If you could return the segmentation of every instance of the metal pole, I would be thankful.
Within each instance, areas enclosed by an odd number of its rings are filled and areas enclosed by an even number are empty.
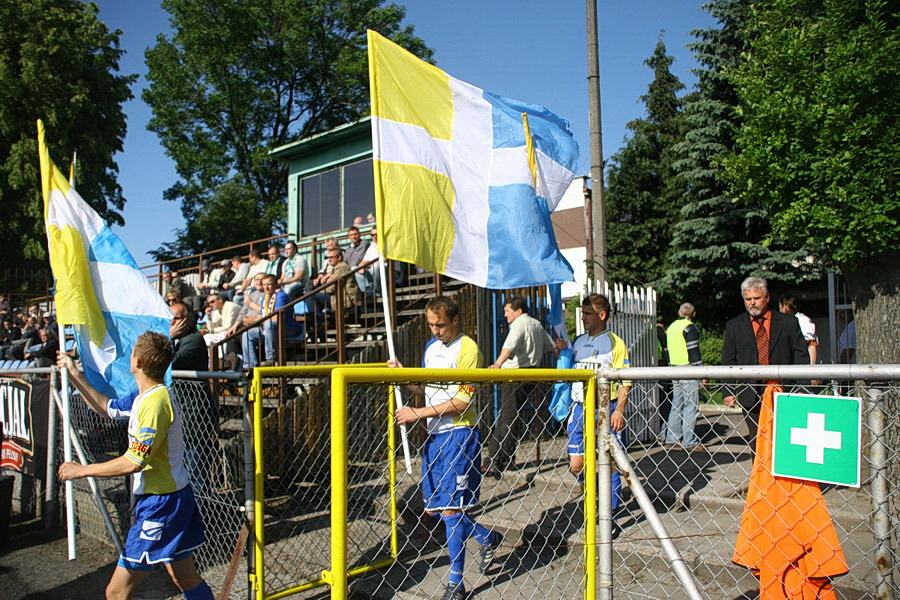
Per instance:
[[[597,0],[587,0],[588,83],[591,160],[593,251],[594,278],[599,288],[607,278],[607,254],[603,175],[604,165],[602,145],[602,133],[600,87],[598,38],[598,19]]]
[[[632,468],[623,449],[617,443],[610,443],[609,447],[616,465],[624,481],[628,483],[643,512],[645,517],[658,538],[675,574],[689,598],[693,600],[704,600],[702,596],[692,573],[685,563],[678,550],[672,541],[651,501]]]
[[[45,502],[42,512],[42,518],[45,530],[58,526],[58,515],[56,461],[58,436],[57,431],[58,422],[57,417],[57,412],[54,408],[54,402],[53,391],[57,389],[58,381],[58,369],[54,366],[51,371],[50,386],[51,392],[48,396],[48,413],[47,442],[46,473]]]
[[[893,566],[891,550],[891,520],[889,502],[890,487],[887,477],[887,444],[884,433],[885,417],[881,407],[882,391],[865,386],[868,403],[867,424],[872,436],[871,447],[872,480],[871,487],[873,510],[872,526],[875,539],[875,563],[879,572],[879,579],[876,589],[875,597],[879,600],[894,600],[892,576]]]
[[[245,515],[250,531],[255,531],[255,513],[254,509],[255,495],[255,470],[253,436],[253,420],[249,398],[248,380],[244,377],[237,383],[243,391],[242,406],[242,428],[244,461]],[[256,551],[247,551],[248,573],[255,573]],[[257,590],[254,586],[249,586],[249,592],[251,600],[255,599]]]
[[[121,554],[123,550],[121,540],[102,497],[95,477],[86,477],[99,511],[104,522],[108,530],[111,539],[117,551]],[[71,443],[74,447],[79,462],[84,465],[88,463],[86,456],[75,431],[70,429],[69,433]],[[56,389],[51,390],[58,411],[62,412],[63,408],[63,404]]]
[[[348,476],[347,437],[347,383],[344,377],[343,368],[332,371],[331,410],[331,574],[324,575],[331,585],[331,599],[346,599],[348,590],[347,555],[347,510]]]
[[[64,367],[61,371],[62,408],[63,440],[64,461],[72,462],[72,446],[70,438],[71,432],[70,409],[69,402],[70,396],[69,392],[68,369]],[[68,479],[65,483],[66,518],[68,559],[73,561],[77,557],[75,536],[76,530],[76,525],[74,507],[74,490],[72,481]],[[61,349],[65,347],[65,339],[64,324],[58,323],[58,337]]]
[[[603,600],[611,600],[613,596],[612,541],[612,490],[611,486],[612,464],[609,447],[615,443],[611,441],[608,419],[610,404],[610,381],[602,377],[598,379],[599,403],[596,414],[596,419],[591,419],[586,413],[585,418],[585,441],[595,436],[589,434],[587,425],[589,421],[596,421],[597,439],[599,439],[599,452],[597,456],[598,506],[597,511],[599,528],[598,529],[599,562],[598,567],[598,599]]]

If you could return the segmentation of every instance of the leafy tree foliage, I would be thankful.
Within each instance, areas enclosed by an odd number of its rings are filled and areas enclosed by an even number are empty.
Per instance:
[[[817,255],[839,268],[846,277],[854,300],[858,339],[857,356],[861,362],[900,362],[900,221],[900,155],[897,124],[897,101],[900,84],[898,17],[893,4],[880,0],[833,0],[823,4],[806,0],[765,0],[755,5],[748,28],[752,36],[751,59],[736,72],[735,81],[744,106],[744,122],[737,139],[742,152],[726,161],[733,190],[746,201],[764,203],[770,210],[774,234],[808,245]]]
[[[238,241],[271,235],[284,228],[287,169],[285,163],[267,156],[271,149],[360,118],[369,108],[365,29],[372,28],[425,59],[433,54],[413,32],[412,26],[401,26],[404,8],[378,0],[245,0],[164,0],[163,7],[171,13],[172,37],[161,36],[146,53],[150,85],[143,96],[154,112],[149,128],[158,134],[168,155],[175,160],[179,180],[164,193],[167,200],[179,201],[187,227],[178,231],[178,240],[154,252],[157,259],[186,251],[195,252]]]
[[[673,168],[674,159],[673,148],[683,133],[684,121],[678,94],[685,86],[669,71],[674,58],[666,54],[665,44],[660,40],[651,56],[644,63],[654,71],[654,78],[642,99],[646,108],[646,117],[632,121],[627,126],[631,134],[624,147],[613,156],[607,179],[607,220],[610,279],[635,284],[652,284],[662,277],[665,270],[673,223],[677,217],[682,185]]]
[[[129,86],[135,77],[118,75],[118,63],[122,53],[118,46],[119,31],[110,32],[97,17],[97,6],[76,0],[21,0],[0,3],[0,224],[1,265],[6,266],[29,264],[46,266],[46,239],[37,152],[36,119],[42,118],[47,129],[47,141],[54,159],[61,170],[69,167],[73,150],[78,152],[76,186],[79,192],[107,222],[122,225],[124,221],[119,213],[126,203],[116,179],[118,168],[112,157],[121,147],[127,128],[121,104],[132,98]]]
[[[897,111],[897,101],[900,84],[898,17],[895,5],[882,0],[766,0],[755,5],[749,28],[752,40],[749,58],[738,71],[735,78],[743,105],[744,122],[737,140],[742,152],[728,159],[728,170],[733,189],[745,202],[760,203],[770,208],[773,234],[802,243],[824,258],[838,264],[852,264],[895,248],[900,235],[900,210]]]
[[[699,81],[693,93],[684,100],[686,127],[684,138],[676,144],[674,168],[685,184],[680,204],[680,215],[673,229],[669,266],[660,285],[663,295],[697,303],[702,320],[714,327],[722,325],[726,319],[741,308],[738,291],[741,280],[750,275],[794,283],[819,276],[817,266],[806,261],[807,253],[778,240],[762,243],[771,232],[767,210],[759,203],[736,203],[728,192],[722,167],[723,160],[736,152],[734,138],[741,121],[736,113],[740,105],[730,73],[744,62],[748,44],[745,30],[749,0],[714,0],[704,7],[718,22],[718,27],[692,31],[695,41],[689,45],[701,67],[695,71]]]

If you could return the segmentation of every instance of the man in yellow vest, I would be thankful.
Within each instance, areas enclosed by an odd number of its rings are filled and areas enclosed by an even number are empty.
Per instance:
[[[671,446],[680,446],[686,449],[699,451],[704,449],[694,430],[699,410],[699,379],[680,379],[673,381],[673,396],[671,409],[665,428],[665,444]],[[666,344],[668,349],[669,361],[671,366],[703,365],[699,344],[699,333],[692,320],[695,316],[695,306],[686,302],[681,305],[678,312],[680,318],[672,323],[666,330]]]

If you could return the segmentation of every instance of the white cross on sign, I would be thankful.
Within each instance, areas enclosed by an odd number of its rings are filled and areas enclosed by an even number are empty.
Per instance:
[[[806,446],[806,461],[809,463],[824,464],[824,448],[841,450],[841,433],[837,431],[829,431],[825,429],[825,414],[809,412],[807,416],[807,428],[791,427],[790,444]]]

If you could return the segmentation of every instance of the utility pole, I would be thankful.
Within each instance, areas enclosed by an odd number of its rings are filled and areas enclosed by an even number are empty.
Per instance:
[[[591,165],[591,215],[592,255],[587,258],[590,262],[588,273],[593,272],[596,289],[601,289],[607,277],[607,250],[603,176],[604,166],[602,142],[598,33],[598,21],[597,0],[586,0],[587,10],[588,76]]]

